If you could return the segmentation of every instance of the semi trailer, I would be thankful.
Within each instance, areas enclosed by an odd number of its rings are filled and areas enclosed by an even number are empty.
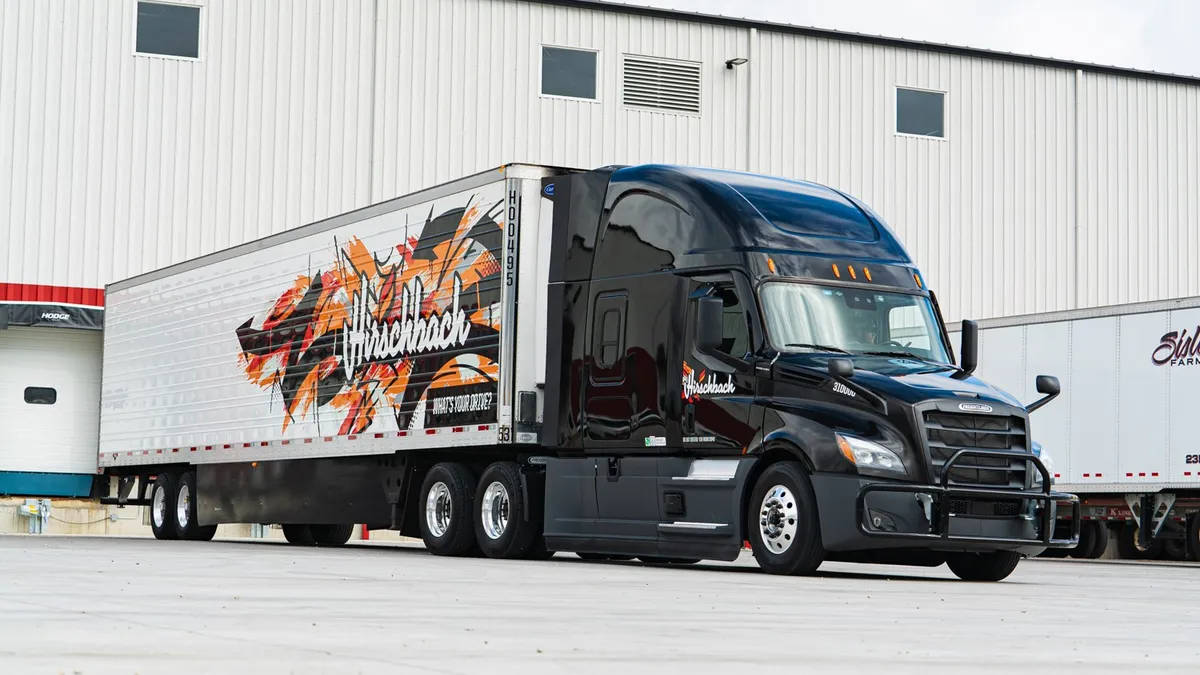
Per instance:
[[[1061,377],[1066,394],[1037,419],[1042,461],[1051,469],[1056,486],[1080,497],[1082,522],[1077,546],[1048,550],[1044,554],[1096,559],[1107,552],[1126,559],[1162,558],[1200,560],[1200,445],[1193,434],[1193,415],[1200,406],[1200,296],[985,320],[977,323],[982,378],[1020,396],[1028,389],[1022,378],[1030,373],[1050,371]],[[1064,510],[1055,523],[1065,529],[1072,514]]]
[[[948,567],[963,580],[997,581],[1009,575],[1023,557],[1078,544],[1078,532],[1053,527],[1059,519],[1078,524],[1078,498],[1057,490],[1032,448],[1030,413],[1060,394],[1056,378],[1038,374],[1036,399],[1027,404],[975,376],[975,323],[963,322],[966,339],[956,359],[935,295],[890,227],[858,198],[818,184],[736,172],[663,165],[615,166],[585,170],[514,163],[109,285],[104,339],[99,470],[107,479],[106,503],[147,505],[157,539],[211,539],[219,523],[273,524],[294,544],[343,545],[355,523],[419,538],[434,555],[539,558],[570,551],[584,558],[676,563],[736,559],[746,545],[766,573],[807,575],[826,560]]]

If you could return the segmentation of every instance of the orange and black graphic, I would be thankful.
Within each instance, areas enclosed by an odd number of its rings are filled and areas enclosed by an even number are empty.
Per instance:
[[[336,261],[329,269],[302,276],[280,296],[257,329],[252,317],[236,330],[241,347],[240,363],[249,380],[262,387],[279,390],[284,404],[283,430],[292,422],[311,417],[319,422],[324,410],[330,409],[337,420],[338,434],[354,434],[368,430],[379,414],[392,415],[399,430],[495,422],[499,351],[502,225],[502,202],[484,206],[471,199],[467,206],[434,216],[432,207],[419,232],[380,256],[355,237],[337,247]],[[397,233],[415,230],[406,223]]]

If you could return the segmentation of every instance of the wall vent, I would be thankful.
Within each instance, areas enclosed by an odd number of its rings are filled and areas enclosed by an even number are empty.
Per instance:
[[[686,114],[700,114],[701,86],[701,64],[696,62],[664,59],[626,54],[623,59],[623,102],[625,106]]]

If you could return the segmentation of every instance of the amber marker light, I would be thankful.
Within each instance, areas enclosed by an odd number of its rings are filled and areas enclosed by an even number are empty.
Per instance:
[[[923,285],[920,277],[919,274],[914,272],[913,277],[916,284],[918,288],[923,288]]]
[[[832,264],[832,269],[836,277],[840,279],[841,275],[839,267],[835,264]]]
[[[839,434],[835,434],[835,435],[839,449],[845,458],[849,460],[853,464],[857,465],[857,461],[854,454],[853,450],[848,442]]]
[[[852,279],[857,279],[857,276],[854,268],[850,265],[848,265],[848,270]]]
[[[774,275],[777,271],[776,265],[772,258],[768,257],[767,260],[767,264],[769,271]]]
[[[873,281],[873,280],[870,273],[868,268],[864,267],[863,272],[866,278],[869,282]]]

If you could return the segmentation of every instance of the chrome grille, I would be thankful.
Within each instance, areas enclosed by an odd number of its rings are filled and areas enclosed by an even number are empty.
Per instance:
[[[931,410],[925,412],[923,417],[929,454],[935,480],[941,480],[943,466],[958,450],[971,449],[1014,452],[1013,459],[967,456],[955,464],[950,473],[950,483],[961,486],[1025,488],[1028,450],[1025,420],[1021,417],[1005,415],[987,415]]]

